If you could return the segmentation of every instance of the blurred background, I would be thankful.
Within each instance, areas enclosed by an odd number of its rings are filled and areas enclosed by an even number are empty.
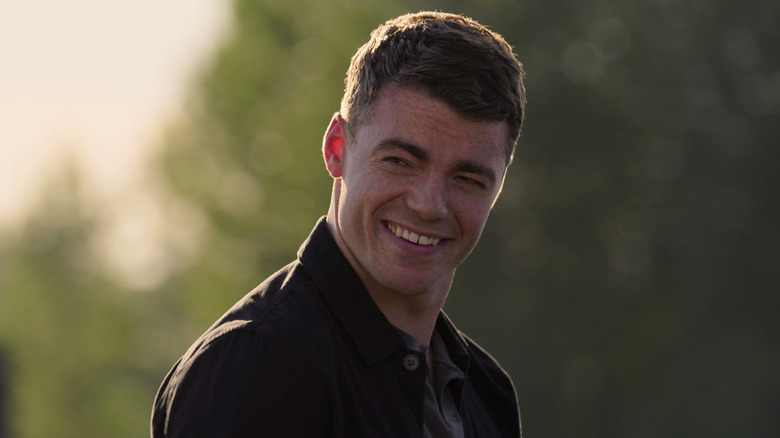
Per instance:
[[[288,0],[102,1],[8,0],[0,8],[0,438],[147,436],[151,403],[161,379],[190,343],[239,298],[290,259],[328,204],[331,181],[320,160],[320,139],[333,112],[337,111],[349,58],[380,22],[405,12],[432,9],[468,14],[506,37],[527,69],[527,121],[515,160],[480,245],[460,270],[445,309],[458,325],[495,355],[516,381],[526,437],[775,437],[780,429],[780,242],[778,208],[780,120],[780,2],[711,0],[435,1]]]

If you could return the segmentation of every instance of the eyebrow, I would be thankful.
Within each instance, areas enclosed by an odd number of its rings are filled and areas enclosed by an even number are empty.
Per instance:
[[[405,151],[421,161],[429,161],[429,156],[428,152],[416,145],[397,138],[391,138],[383,141],[376,146],[375,151],[387,151],[395,149],[400,149]],[[461,160],[456,163],[455,168],[458,171],[479,175],[489,180],[492,185],[497,181],[497,176],[490,168],[470,160]]]
[[[472,161],[460,161],[456,164],[456,168],[460,171],[480,175],[490,181],[491,186],[497,182],[497,177],[493,171],[487,167],[479,164]]]
[[[407,152],[419,160],[426,161],[429,159],[429,155],[425,150],[418,146],[397,138],[391,138],[383,141],[376,146],[375,150],[382,152],[397,149],[401,149]]]

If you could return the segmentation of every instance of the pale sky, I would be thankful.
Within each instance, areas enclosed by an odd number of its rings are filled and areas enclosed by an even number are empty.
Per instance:
[[[163,125],[175,114],[196,71],[214,50],[227,30],[230,0],[0,0],[0,227],[16,224],[31,205],[45,175],[52,172],[70,150],[74,151],[88,178],[89,187],[100,198],[117,198],[141,185],[139,178],[144,161],[159,139]]]

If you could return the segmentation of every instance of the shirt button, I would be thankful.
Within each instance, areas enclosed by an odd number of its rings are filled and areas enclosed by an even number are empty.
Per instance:
[[[408,371],[414,371],[418,369],[420,364],[420,360],[417,356],[413,354],[408,354],[403,360],[403,364],[404,368]]]

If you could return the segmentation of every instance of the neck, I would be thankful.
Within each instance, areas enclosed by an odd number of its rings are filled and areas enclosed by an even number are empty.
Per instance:
[[[421,296],[411,296],[400,294],[396,292],[385,292],[380,289],[366,285],[369,294],[391,324],[411,335],[422,345],[428,346],[438,317],[447,295],[447,291],[426,294]]]

